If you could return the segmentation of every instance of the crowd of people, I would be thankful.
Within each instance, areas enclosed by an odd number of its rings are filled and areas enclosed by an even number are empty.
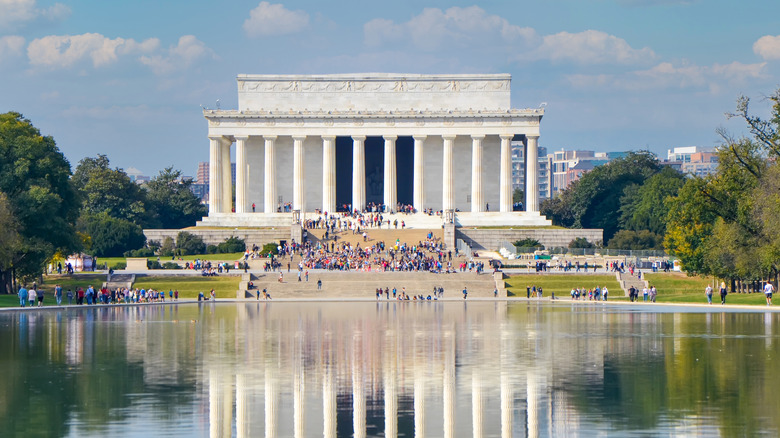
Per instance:
[[[104,287],[99,289],[90,285],[85,289],[79,286],[74,292],[71,288],[65,291],[58,283],[51,293],[55,301],[55,305],[63,305],[63,300],[67,300],[67,305],[82,305],[111,304],[129,304],[166,302],[166,292],[161,290],[138,288],[131,289],[125,288],[109,289]],[[44,307],[46,292],[35,283],[28,290],[26,285],[22,285],[17,294],[19,298],[21,307],[26,307],[27,303],[32,307],[37,300],[37,307]],[[169,301],[179,301],[179,291],[171,289],[167,293]]]

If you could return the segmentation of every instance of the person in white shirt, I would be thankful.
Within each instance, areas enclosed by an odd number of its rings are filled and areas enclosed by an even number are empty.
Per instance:
[[[643,301],[646,302],[648,301],[648,292],[649,292],[647,287],[643,288]]]
[[[705,294],[707,298],[708,304],[712,305],[712,296],[713,290],[711,286],[712,285],[708,285],[705,290]]]
[[[604,287],[601,292],[602,292],[603,301],[607,301],[608,299],[608,290],[606,286],[604,286]]]
[[[771,306],[772,302],[772,297],[774,288],[772,284],[770,282],[766,282],[764,289],[765,297],[766,295],[767,306]]]

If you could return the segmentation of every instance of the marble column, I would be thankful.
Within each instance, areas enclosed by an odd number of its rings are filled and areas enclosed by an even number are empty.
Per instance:
[[[352,192],[352,209],[364,210],[366,202],[365,161],[365,142],[366,136],[352,136],[353,144],[353,169]]]
[[[209,213],[222,213],[222,170],[221,137],[217,136],[209,137],[210,145],[209,180]]]
[[[483,167],[482,159],[483,153],[483,140],[486,135],[472,135],[472,165],[471,198],[471,212],[480,212],[484,211],[485,204],[484,204],[482,167]]]
[[[500,199],[499,206],[500,212],[509,212],[513,211],[512,192],[511,154],[511,141],[514,135],[500,135],[501,144],[500,157],[500,180],[499,184],[500,188]]]
[[[305,177],[304,154],[304,144],[305,136],[293,136],[293,162],[293,209],[305,212]]]
[[[420,212],[424,210],[424,205],[425,199],[424,195],[425,191],[424,180],[424,143],[427,137],[423,135],[413,136],[414,142],[414,171],[413,194],[413,205],[416,211]]]
[[[251,211],[248,198],[249,170],[247,160],[247,146],[248,136],[236,136],[236,213],[245,213]]]
[[[387,212],[395,211],[397,204],[397,183],[396,178],[397,174],[396,163],[396,142],[397,136],[393,135],[384,135],[384,180],[383,184],[384,188],[384,203]]]
[[[331,214],[335,213],[336,209],[336,167],[335,163],[336,157],[335,142],[336,136],[322,136],[323,148],[323,168],[322,172],[323,176],[322,187],[323,192],[322,199],[322,211]]]
[[[539,208],[538,201],[539,201],[538,178],[538,136],[527,135],[526,159],[525,162],[526,171],[525,175],[526,189],[526,200],[525,211],[534,212],[538,212]]]
[[[222,156],[222,191],[222,213],[231,213],[233,209],[233,190],[232,167],[230,149],[232,142],[229,140],[223,138],[222,148],[221,152]]]
[[[442,203],[444,211],[450,210],[454,210],[455,206],[454,187],[453,162],[453,154],[455,135],[443,135],[443,196]]]
[[[275,141],[278,136],[264,136],[264,209],[264,213],[273,213],[277,212],[277,190],[276,167]]]

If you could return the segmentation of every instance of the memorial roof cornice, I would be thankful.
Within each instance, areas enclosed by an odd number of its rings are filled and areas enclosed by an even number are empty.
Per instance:
[[[303,118],[318,119],[326,118],[331,119],[347,119],[364,118],[368,119],[401,118],[413,119],[428,118],[502,118],[525,117],[536,117],[541,118],[544,114],[544,108],[535,108],[531,109],[513,109],[500,111],[490,110],[457,110],[425,111],[405,110],[383,111],[343,111],[297,110],[264,110],[248,111],[203,109],[204,118],[224,119],[251,118],[299,119]]]

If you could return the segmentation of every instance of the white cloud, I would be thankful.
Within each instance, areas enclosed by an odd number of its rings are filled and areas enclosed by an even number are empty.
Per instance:
[[[711,66],[701,66],[685,63],[677,65],[667,62],[663,62],[649,69],[633,71],[623,74],[612,74],[590,75],[577,74],[566,76],[572,88],[583,89],[610,89],[628,91],[672,89],[684,90],[693,89],[703,90],[712,93],[717,93],[721,91],[724,85],[738,86],[743,85],[755,80],[768,78],[766,71],[766,63],[746,64],[735,62],[728,64],[720,64],[716,63]]]
[[[6,36],[0,37],[0,61],[4,60],[11,57],[20,55],[24,46],[25,42],[24,38],[20,36],[10,35],[12,36]]]
[[[503,44],[528,41],[534,39],[536,35],[533,29],[510,24],[507,20],[499,16],[487,14],[485,10],[477,6],[465,7],[452,7],[444,11],[437,8],[426,8],[418,15],[403,23],[396,23],[391,20],[378,18],[364,24],[364,41],[366,45],[374,47],[406,40],[419,49],[432,51],[444,47],[479,47],[487,41],[499,41]]]
[[[760,38],[754,43],[753,48],[754,53],[766,60],[780,60],[780,35],[776,36],[767,35]]]
[[[153,38],[140,42],[130,39],[117,38],[111,39],[100,34],[92,33],[77,35],[52,35],[32,40],[27,49],[28,57],[32,65],[53,68],[67,68],[91,59],[93,67],[102,67],[116,62],[120,56],[129,54],[151,52],[159,46],[159,40]]]
[[[291,34],[303,30],[309,23],[309,15],[304,11],[299,10],[293,11],[287,9],[281,4],[272,4],[266,1],[262,1],[257,7],[250,12],[250,17],[244,21],[243,28],[246,34],[251,37]]]
[[[16,28],[29,22],[41,18],[52,21],[58,21],[68,17],[71,11],[69,7],[61,3],[57,3],[50,7],[46,8],[38,8],[36,4],[36,0],[0,0],[0,30]]]
[[[601,31],[593,30],[588,30],[578,33],[560,32],[556,34],[545,36],[541,45],[529,55],[533,59],[547,59],[553,61],[571,61],[581,64],[606,64],[610,63],[627,64],[636,64],[654,60],[657,56],[651,48],[633,49],[625,40]]]
[[[150,56],[144,56],[140,57],[141,63],[150,67],[154,73],[160,75],[170,73],[177,70],[189,67],[194,63],[199,60],[206,57],[216,58],[215,53],[193,35],[183,35],[179,40],[177,45],[169,48],[166,54],[161,54]]]

